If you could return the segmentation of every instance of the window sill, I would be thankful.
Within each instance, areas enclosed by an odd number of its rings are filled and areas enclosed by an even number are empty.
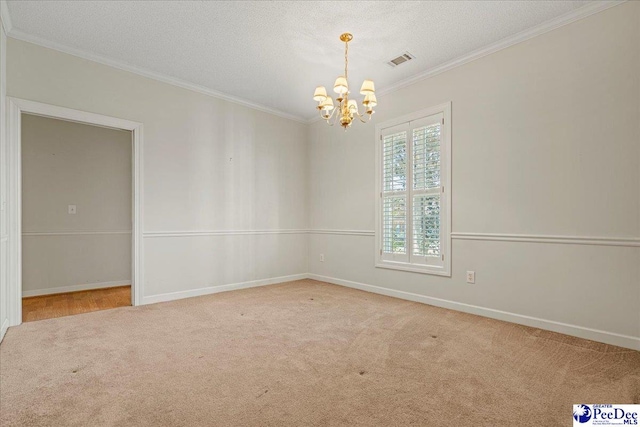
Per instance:
[[[381,268],[397,270],[409,272],[440,276],[447,277],[451,277],[451,272],[446,270],[445,267],[429,266],[405,263],[400,262],[384,261],[377,261],[375,265],[376,268]]]

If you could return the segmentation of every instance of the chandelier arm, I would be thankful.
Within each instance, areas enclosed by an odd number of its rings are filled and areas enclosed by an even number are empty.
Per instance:
[[[337,123],[339,118],[342,114],[342,102],[340,102],[336,110],[341,112],[338,114],[337,112],[335,115],[332,126]]]
[[[363,117],[360,113],[356,112],[356,116],[362,123],[366,123],[367,121],[363,119]]]
[[[334,115],[336,110],[335,107],[331,112],[329,116],[328,117],[324,117],[321,112],[321,117],[328,123]]]
[[[331,120],[336,116],[335,111],[336,111],[334,108],[328,117],[322,117],[326,122],[329,126],[333,126],[333,123],[331,123]]]

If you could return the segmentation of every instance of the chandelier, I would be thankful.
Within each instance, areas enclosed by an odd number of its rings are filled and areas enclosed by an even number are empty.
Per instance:
[[[362,102],[365,111],[362,115],[358,109],[358,105],[357,101],[353,99],[349,99],[348,72],[348,44],[354,37],[349,33],[345,33],[340,36],[340,40],[345,43],[345,64],[344,75],[337,78],[334,85],[334,91],[337,95],[336,99],[337,105],[336,109],[332,97],[327,95],[327,92],[324,86],[318,86],[315,90],[313,99],[318,102],[317,108],[320,112],[320,116],[332,127],[338,120],[341,126],[346,130],[351,125],[355,118],[358,118],[361,122],[366,123],[365,116],[370,120],[373,113],[373,109],[377,104],[374,83],[372,80],[364,80],[359,93],[365,96]]]

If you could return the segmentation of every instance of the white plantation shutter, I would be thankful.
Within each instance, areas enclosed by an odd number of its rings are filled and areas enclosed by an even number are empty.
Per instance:
[[[406,190],[407,180],[407,130],[393,133],[383,137],[383,186],[385,192],[398,192]]]
[[[406,196],[385,196],[383,200],[384,223],[383,224],[383,252],[389,254],[406,254]]]
[[[447,168],[446,133],[447,129],[444,125],[445,111],[382,129],[380,133],[380,203],[377,235],[379,239],[377,258],[380,266],[449,275],[444,269],[448,250],[448,238],[450,227],[447,222],[448,214],[448,203],[446,191]]]
[[[415,256],[423,256],[440,257],[441,253],[440,240],[440,195],[420,195],[413,198],[413,250],[412,254]]]
[[[442,188],[441,183],[441,135],[443,114],[438,114],[410,123],[412,134],[412,180],[413,184],[412,193],[412,257],[411,262],[417,263],[441,265],[442,257],[441,245],[440,210]]]
[[[439,122],[426,126],[418,127],[413,129],[413,186],[414,190],[432,189],[440,186],[440,146],[441,123]]]
[[[407,210],[408,143],[409,132],[405,125],[387,129],[382,136],[382,154],[383,182],[382,209],[383,215],[382,224],[382,251],[386,259],[401,261],[408,261],[407,228]]]

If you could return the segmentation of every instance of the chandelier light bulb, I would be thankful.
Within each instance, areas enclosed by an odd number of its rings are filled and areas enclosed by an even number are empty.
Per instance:
[[[373,94],[375,92],[375,88],[374,83],[372,80],[364,80],[364,82],[363,82],[360,90],[360,94],[365,95]]]
[[[372,108],[376,106],[377,104],[377,100],[375,94],[371,93],[371,94],[366,95],[364,100],[363,103],[366,106],[370,108]]]
[[[334,105],[333,100],[331,97],[326,97],[324,101],[321,102],[320,106],[322,110],[326,111],[330,111],[334,109]]]
[[[315,90],[313,99],[318,102],[322,102],[327,98],[327,94],[326,90],[324,86],[318,86]]]
[[[334,91],[340,95],[344,94],[348,92],[348,84],[347,79],[343,76],[339,76],[336,80],[334,86]]]

